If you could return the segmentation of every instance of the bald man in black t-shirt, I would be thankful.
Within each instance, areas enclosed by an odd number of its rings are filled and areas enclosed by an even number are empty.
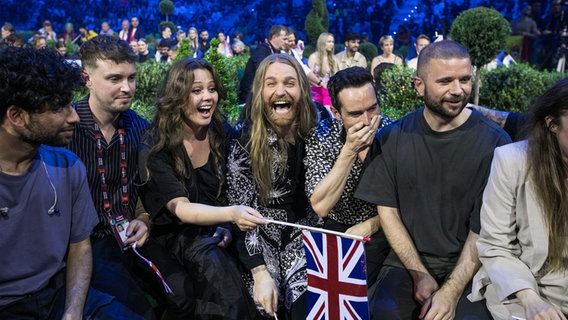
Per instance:
[[[378,136],[381,152],[368,166],[354,196],[377,205],[381,225],[393,250],[385,262],[380,275],[371,315],[383,319],[462,319],[469,315],[479,319],[491,319],[483,304],[469,302],[465,297],[472,278],[480,265],[475,244],[479,233],[479,216],[481,197],[489,170],[494,148],[511,141],[502,129],[477,112],[466,107],[471,91],[471,61],[465,48],[453,41],[442,41],[428,46],[421,51],[414,83],[426,106],[419,109],[380,131]]]

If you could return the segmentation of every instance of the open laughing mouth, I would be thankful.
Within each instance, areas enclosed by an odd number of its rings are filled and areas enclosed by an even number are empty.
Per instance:
[[[274,111],[275,114],[281,115],[285,115],[289,113],[291,109],[292,105],[293,104],[289,101],[285,100],[280,100],[272,103],[272,107]]]
[[[201,115],[205,116],[209,116],[211,114],[212,106],[200,106],[202,107],[198,107],[197,110]]]

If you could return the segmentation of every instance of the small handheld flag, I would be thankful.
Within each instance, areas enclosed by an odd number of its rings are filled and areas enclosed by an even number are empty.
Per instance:
[[[363,242],[334,235],[307,231],[302,231],[306,254],[308,278],[307,319],[324,320],[337,320],[352,319],[369,320],[369,315],[366,281],[365,256]]]

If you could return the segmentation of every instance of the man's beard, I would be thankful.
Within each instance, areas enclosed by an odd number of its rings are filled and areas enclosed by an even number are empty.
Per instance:
[[[442,98],[441,101],[437,101],[431,98],[426,87],[424,89],[424,103],[427,109],[439,116],[447,121],[449,121],[460,115],[463,110],[467,104],[469,99],[469,95],[465,95],[463,98],[462,104],[458,112],[451,112],[448,110],[444,109],[443,104],[447,99]],[[455,102],[462,99],[460,96],[451,102]]]
[[[38,145],[42,144],[51,146],[62,147],[68,145],[71,139],[64,138],[60,136],[60,132],[53,133],[31,122],[24,127],[28,130],[20,135],[20,139],[25,142],[32,145]]]
[[[298,110],[297,102],[290,98],[291,97],[286,96],[286,97],[278,99],[271,99],[268,104],[265,105],[265,109],[268,114],[268,118],[273,125],[280,127],[286,127],[292,125],[296,121]],[[280,115],[276,112],[276,108],[274,108],[274,100],[284,100],[289,102],[289,107],[290,109],[288,114],[284,115]]]

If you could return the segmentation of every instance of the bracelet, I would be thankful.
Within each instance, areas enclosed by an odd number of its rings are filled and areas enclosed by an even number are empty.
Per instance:
[[[321,86],[322,80],[321,78],[317,84],[319,86]]]

